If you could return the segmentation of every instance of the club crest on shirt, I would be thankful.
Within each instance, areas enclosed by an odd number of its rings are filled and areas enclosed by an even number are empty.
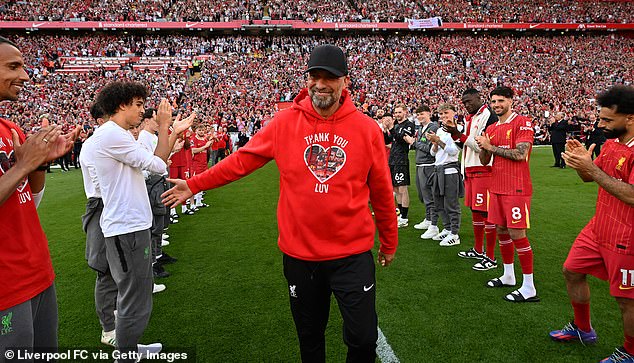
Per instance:
[[[512,130],[508,129],[510,130],[507,130],[506,137],[507,140],[510,140],[511,136],[511,134]]]
[[[623,165],[626,160],[626,157],[624,156],[620,158],[616,167],[616,171],[617,170],[621,171]]]

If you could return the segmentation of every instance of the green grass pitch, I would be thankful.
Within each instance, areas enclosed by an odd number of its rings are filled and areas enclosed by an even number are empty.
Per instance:
[[[377,269],[377,304],[380,326],[401,362],[597,362],[622,344],[622,326],[617,305],[609,295],[607,283],[591,278],[593,324],[599,335],[598,345],[589,347],[576,344],[562,345],[549,341],[548,331],[561,327],[573,317],[561,271],[570,246],[577,234],[594,213],[597,187],[594,183],[583,184],[573,170],[553,169],[551,148],[533,149],[531,166],[534,189],[529,237],[535,253],[535,283],[543,302],[536,304],[511,304],[501,299],[511,289],[489,289],[484,287],[486,280],[501,275],[501,269],[485,272],[471,271],[472,260],[466,261],[455,256],[458,251],[472,246],[471,216],[467,209],[463,209],[462,246],[443,249],[431,240],[421,240],[413,225],[422,219],[423,210],[414,188],[410,187],[410,227],[399,231],[399,246],[394,265]],[[198,362],[299,362],[299,349],[288,304],[287,286],[282,274],[281,253],[277,247],[276,205],[278,194],[278,172],[273,162],[246,178],[223,188],[207,192],[206,201],[212,206],[192,216],[181,216],[180,223],[169,227],[171,245],[164,250],[180,261],[165,267],[173,276],[159,281],[167,286],[167,291],[154,296],[154,308],[149,326],[142,339],[143,343],[159,342],[172,351],[195,349]],[[85,238],[80,221],[85,204],[80,171],[62,173],[58,170],[47,176],[47,188],[39,211],[49,242],[55,270],[59,309],[59,343],[64,348],[83,347],[109,349],[99,343],[100,327],[94,308],[93,292],[95,273],[88,268],[84,259]],[[326,335],[328,362],[344,362],[346,349],[341,339],[341,317],[334,302]],[[516,275],[521,282],[521,269],[516,261]]]

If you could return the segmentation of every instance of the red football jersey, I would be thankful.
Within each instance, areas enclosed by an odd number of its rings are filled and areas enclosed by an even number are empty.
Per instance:
[[[601,245],[617,253],[633,255],[634,251],[631,247],[634,240],[634,208],[618,199],[599,186],[595,217],[594,230],[597,242]],[[615,139],[606,141],[599,156],[594,163],[607,174],[614,178],[630,184],[634,184],[634,156],[633,141],[629,145],[621,144]]]
[[[532,186],[529,168],[530,149],[526,160],[516,161],[497,156],[493,156],[490,192],[503,195],[532,195]],[[487,127],[486,132],[491,141],[491,144],[500,148],[511,149],[515,149],[518,143],[525,142],[530,143],[532,148],[534,136],[534,132],[531,121],[528,117],[520,116],[513,112],[505,123],[498,122]]]
[[[173,154],[170,158],[172,162],[171,167],[189,167],[191,159],[191,147],[189,144],[189,140],[187,140],[187,131],[185,131],[185,146],[179,151]],[[184,136],[179,136],[182,137]]]
[[[207,166],[207,154],[209,150],[205,149],[201,152],[193,155],[192,164],[193,162],[194,167],[200,166],[202,165]],[[196,135],[191,138],[191,148],[197,148],[204,147],[207,143],[207,138],[203,136],[203,139],[199,139]]]

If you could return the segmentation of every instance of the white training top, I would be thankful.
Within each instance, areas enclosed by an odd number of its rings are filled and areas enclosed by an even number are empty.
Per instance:
[[[100,223],[104,236],[109,237],[140,231],[151,228],[152,222],[152,213],[143,175],[141,170],[146,170],[159,174],[166,170],[166,162],[141,147],[130,133],[112,121],[108,121],[93,135],[96,144],[95,161],[95,167],[104,205]]]
[[[101,198],[101,192],[98,181],[95,166],[95,153],[96,149],[94,135],[98,132],[97,131],[83,143],[79,159],[81,167],[82,177],[83,175],[84,190],[87,198]]]
[[[435,156],[435,160],[434,166],[444,165],[458,161],[459,149],[449,133],[444,131],[442,128],[439,128],[436,134],[445,145],[444,149],[439,146],[438,145],[438,149],[435,153],[432,148],[430,153]],[[458,173],[460,171],[456,168],[446,168],[444,172],[446,175]]]
[[[145,130],[141,130],[137,141],[144,149],[153,154],[154,154],[158,144],[158,136],[149,132]],[[150,171],[143,170],[143,174],[146,179],[153,173],[149,172]],[[158,174],[166,176],[168,175],[167,168],[163,172]]]

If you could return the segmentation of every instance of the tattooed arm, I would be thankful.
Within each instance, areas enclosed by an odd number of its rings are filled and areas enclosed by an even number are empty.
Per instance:
[[[481,152],[480,159],[483,164],[486,161],[490,160],[490,155],[494,155],[516,161],[526,160],[530,149],[531,143],[527,142],[521,142],[517,144],[515,149],[507,149],[498,147],[491,144],[490,139],[487,134],[482,136],[477,136],[476,141],[481,149],[484,153]]]
[[[491,144],[488,150],[491,154],[509,159],[515,161],[526,160],[531,144],[527,142],[518,143],[515,149],[510,149],[500,148]]]

